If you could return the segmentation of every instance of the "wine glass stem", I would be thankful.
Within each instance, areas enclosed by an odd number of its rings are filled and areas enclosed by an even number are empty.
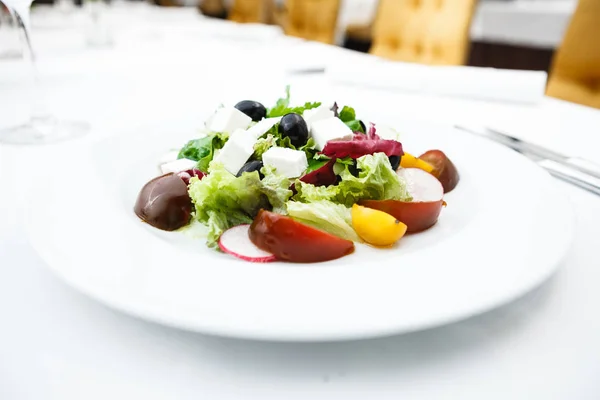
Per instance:
[[[31,40],[30,31],[29,26],[24,23],[22,19],[21,20],[21,25],[22,25],[28,52],[30,57],[31,63],[35,66],[36,59],[35,52],[34,52]]]
[[[32,107],[31,112],[31,123],[47,121],[50,117],[46,110],[45,103],[45,99],[43,95],[37,61],[35,52],[32,44],[29,15],[24,16],[16,14],[22,27],[29,57],[30,63],[32,83],[31,98],[31,103]],[[30,12],[28,10],[24,12]]]
[[[30,66],[32,71],[31,73],[32,79],[31,102],[32,106],[31,113],[31,120],[37,120],[48,119],[49,115],[47,111],[46,100],[41,83],[40,75],[37,64],[35,60],[32,55]]]

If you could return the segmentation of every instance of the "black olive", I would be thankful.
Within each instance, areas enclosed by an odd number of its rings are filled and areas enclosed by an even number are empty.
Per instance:
[[[258,160],[254,160],[256,161],[250,161],[245,164],[240,170],[236,176],[239,177],[245,172],[251,172],[258,171],[260,179],[264,179],[264,175],[259,171],[261,170],[263,166],[263,162]]]
[[[398,168],[400,164],[401,157],[396,155],[394,155],[389,157],[389,160],[393,170],[396,171]]]
[[[361,126],[364,133],[366,133],[367,132],[366,127],[366,126],[362,120],[360,120],[358,121]]]
[[[261,120],[266,117],[267,111],[264,105],[256,101],[248,100],[238,102],[234,107],[253,119],[252,120],[257,122]]]
[[[350,165],[348,165],[348,170],[353,176],[358,177],[358,173],[359,173],[356,159],[352,159],[353,163]]]
[[[279,125],[278,132],[284,137],[289,137],[292,144],[297,148],[298,148],[306,144],[308,140],[308,128],[306,123],[304,119],[299,114],[293,113],[289,113],[284,116],[281,120]]]

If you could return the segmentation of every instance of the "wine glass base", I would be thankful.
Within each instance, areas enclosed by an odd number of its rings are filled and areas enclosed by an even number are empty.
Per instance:
[[[18,126],[4,129],[0,129],[0,143],[19,145],[41,145],[61,142],[80,137],[86,134],[90,131],[90,125],[84,122],[59,120],[52,118],[45,118],[43,119],[33,119],[28,123]]]

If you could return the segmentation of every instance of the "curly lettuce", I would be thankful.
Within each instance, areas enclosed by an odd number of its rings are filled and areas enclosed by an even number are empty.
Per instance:
[[[195,206],[195,218],[208,227],[207,246],[215,248],[217,245],[217,241],[223,231],[239,224],[250,223],[261,208],[268,209],[273,209],[277,212],[283,211],[286,202],[292,194],[289,188],[289,180],[283,176],[270,173],[261,181],[258,172],[244,173],[241,177],[236,177],[230,173],[219,163],[212,163],[210,167],[210,173],[201,180],[195,178],[191,178],[188,192]]]
[[[280,117],[285,115],[289,113],[294,113],[301,114],[307,109],[311,109],[319,107],[322,104],[319,102],[307,102],[300,106],[296,106],[294,107],[290,106],[290,87],[288,84],[285,89],[285,97],[278,99],[275,106],[269,109],[267,113],[268,118],[276,117]]]
[[[288,201],[287,206],[288,215],[299,222],[303,223],[342,238],[356,242],[361,241],[352,226],[351,210],[343,205],[324,200],[320,200],[309,203],[304,203],[293,201]]]
[[[287,214],[286,203],[291,197],[293,193],[290,189],[290,180],[284,176],[277,174],[274,168],[270,167],[263,167],[261,170],[264,176],[261,182],[261,193],[266,196],[274,212],[281,214]]]
[[[258,139],[253,148],[254,152],[252,158],[256,160],[261,160],[263,155],[266,151],[272,147],[276,146],[276,140],[275,136],[271,134],[267,134],[266,136]]]
[[[223,147],[228,138],[228,135],[220,133],[216,133],[197,139],[191,140],[184,145],[179,152],[178,157],[179,159],[184,158],[199,162],[196,167],[204,173],[208,172],[209,165],[215,155],[215,151]]]
[[[316,186],[299,181],[296,182],[295,187],[298,193],[293,198],[298,201],[308,203],[325,200],[349,207],[361,200],[395,200],[410,201],[411,197],[404,183],[392,169],[388,157],[383,153],[376,153],[372,155],[366,155],[357,159],[358,176],[353,175],[347,166],[340,174],[341,180],[337,186]]]

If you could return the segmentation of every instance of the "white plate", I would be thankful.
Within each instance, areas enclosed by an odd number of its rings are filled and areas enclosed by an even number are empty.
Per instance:
[[[157,126],[107,140],[68,164],[78,166],[77,170],[64,165],[68,175],[55,173],[46,180],[44,192],[37,188],[28,224],[32,244],[56,274],[78,290],[115,308],[139,317],[176,327],[212,334],[278,341],[326,341],[365,338],[429,328],[471,316],[509,302],[538,285],[551,275],[567,252],[573,234],[573,216],[570,204],[556,189],[553,180],[533,163],[508,149],[448,128],[404,136],[404,149],[413,154],[429,148],[442,148],[455,162],[462,180],[446,198],[448,206],[442,211],[438,224],[426,232],[405,237],[395,249],[384,250],[359,245],[354,254],[335,261],[302,266],[287,263],[251,264],[206,248],[202,240],[176,231],[176,234],[156,230],[138,220],[132,209],[138,191],[147,180],[157,175],[156,162],[164,151],[180,146],[192,136],[191,131]],[[44,201],[39,201],[39,193],[46,193]]]

